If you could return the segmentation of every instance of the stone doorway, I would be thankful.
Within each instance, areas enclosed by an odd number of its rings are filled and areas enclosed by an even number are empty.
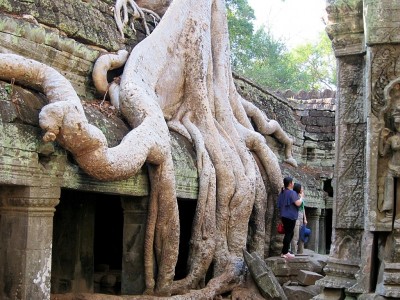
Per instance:
[[[112,294],[119,294],[121,289],[123,214],[119,196],[68,190],[62,190],[59,204],[56,208],[53,223],[52,273],[51,284],[51,293],[55,294],[70,293],[89,293],[98,292]]]
[[[94,266],[95,276],[94,280],[95,284],[94,286],[95,292],[110,294],[121,294],[121,280],[123,244],[123,214],[120,197],[102,194],[100,197],[96,197],[95,204],[94,237]]]
[[[177,280],[185,278],[187,274],[187,263],[189,251],[189,246],[191,234],[192,226],[192,222],[194,218],[197,202],[196,200],[188,199],[178,199],[178,203],[180,224],[180,237],[179,252],[178,261],[175,270],[175,280]]]

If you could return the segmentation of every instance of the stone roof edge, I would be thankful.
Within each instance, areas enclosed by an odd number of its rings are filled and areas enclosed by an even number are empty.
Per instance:
[[[270,91],[267,89],[260,86],[249,79],[242,76],[234,72],[232,72],[232,75],[234,79],[237,79],[242,81],[254,87],[260,91],[278,99],[281,100],[289,106],[292,107],[288,101],[289,100],[275,93]]]
[[[232,71],[233,78],[244,82],[248,84],[262,92],[271,96],[279,100],[294,110],[313,109],[335,111],[336,107],[335,98],[308,99],[303,100],[305,99],[286,98],[283,96],[269,90],[260,86],[249,79],[242,76]]]

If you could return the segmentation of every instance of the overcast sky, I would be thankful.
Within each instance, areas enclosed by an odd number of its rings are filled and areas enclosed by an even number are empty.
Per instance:
[[[270,29],[274,37],[279,39],[282,38],[289,48],[305,41],[311,41],[317,38],[319,32],[324,31],[325,26],[321,18],[326,14],[325,10],[326,0],[248,0],[248,3],[253,7],[257,21],[256,22],[256,27],[263,25]]]

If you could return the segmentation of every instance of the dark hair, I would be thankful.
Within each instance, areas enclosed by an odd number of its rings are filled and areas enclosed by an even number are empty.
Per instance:
[[[293,187],[293,189],[296,193],[297,191],[297,194],[300,194],[302,186],[300,185],[302,184],[296,183],[295,183]]]
[[[293,182],[293,179],[290,177],[285,177],[283,180],[284,186],[286,189],[289,185],[289,184]]]

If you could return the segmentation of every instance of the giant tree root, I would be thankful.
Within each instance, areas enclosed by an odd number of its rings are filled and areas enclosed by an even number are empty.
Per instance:
[[[262,254],[265,233],[264,214],[267,199],[272,200],[282,185],[282,176],[278,159],[266,143],[264,135],[272,134],[286,145],[286,158],[290,160],[292,142],[276,121],[270,120],[255,107],[239,97],[234,87],[229,61],[229,40],[224,0],[174,0],[161,21],[151,35],[136,46],[127,59],[125,51],[116,55],[101,57],[94,71],[94,80],[104,94],[107,89],[106,71],[126,63],[119,82],[113,85],[112,97],[132,129],[116,147],[109,148],[104,134],[96,127],[88,123],[79,99],[69,82],[55,70],[40,63],[13,55],[0,54],[0,78],[18,82],[44,92],[50,103],[43,108],[40,114],[40,125],[45,132],[45,141],[56,141],[73,155],[81,168],[87,173],[101,180],[116,180],[132,177],[145,163],[149,168],[151,191],[145,241],[145,293],[166,296],[172,299],[209,299],[238,287],[243,281],[243,249],[247,247]],[[173,281],[179,246],[179,225],[174,172],[168,126],[179,132],[193,143],[196,154],[200,191],[192,231],[187,277],[177,282]],[[135,5],[133,0],[117,0],[115,11],[117,23],[122,34],[129,5]],[[248,239],[248,224],[253,211],[253,235]],[[204,286],[206,276],[212,265],[212,279]],[[131,297],[122,299],[159,299],[155,296]],[[165,0],[141,0],[158,4]]]

